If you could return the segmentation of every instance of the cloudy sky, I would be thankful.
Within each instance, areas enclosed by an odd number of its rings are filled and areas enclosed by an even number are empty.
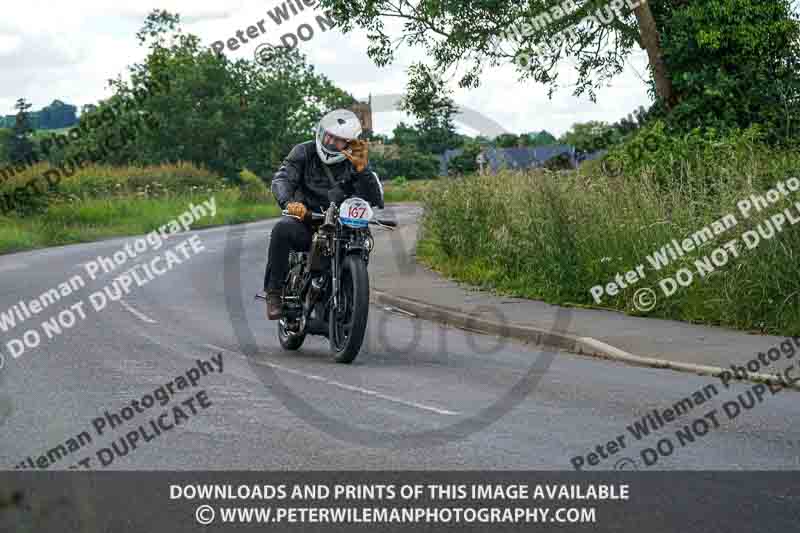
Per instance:
[[[421,57],[419,50],[402,49],[395,64],[386,68],[377,68],[366,55],[367,41],[363,32],[344,35],[335,30],[319,32],[312,10],[304,11],[278,27],[266,13],[284,2],[273,0],[117,0],[76,0],[56,3],[51,0],[13,1],[0,19],[0,114],[12,114],[14,102],[24,96],[37,110],[57,98],[79,107],[109,96],[107,80],[127,72],[127,65],[140,61],[144,55],[134,36],[146,16],[154,7],[180,13],[184,21],[184,31],[196,34],[210,47],[213,41],[226,40],[264,18],[266,33],[227,53],[231,58],[252,57],[257,45],[263,42],[278,44],[281,36],[308,22],[318,31],[310,41],[299,44],[301,49],[318,70],[358,98],[403,92],[406,80],[405,68]],[[485,71],[480,89],[466,91],[454,86],[456,103],[492,120],[506,130],[518,133],[545,129],[559,136],[575,122],[594,120],[616,121],[639,106],[649,104],[645,86],[646,58],[639,50],[623,73],[598,93],[597,104],[586,98],[575,98],[567,85],[548,100],[546,88],[533,82],[519,82],[511,66]],[[380,133],[389,133],[404,116],[398,112],[380,112],[375,115],[375,129]],[[473,128],[461,125],[464,132],[475,134]],[[569,65],[564,65],[564,73],[571,72]]]

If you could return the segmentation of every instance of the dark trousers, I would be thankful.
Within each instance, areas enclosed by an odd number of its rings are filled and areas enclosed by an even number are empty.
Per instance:
[[[268,259],[264,281],[264,291],[282,289],[288,272],[289,260],[289,252],[294,251],[309,251],[312,238],[312,231],[310,226],[292,217],[282,217],[273,228],[268,247]]]

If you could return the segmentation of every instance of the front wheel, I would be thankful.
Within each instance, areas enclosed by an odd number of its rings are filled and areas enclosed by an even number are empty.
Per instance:
[[[305,333],[300,335],[293,333],[287,329],[286,319],[281,319],[278,324],[278,337],[281,347],[286,350],[295,351],[301,347],[305,339]]]
[[[331,309],[329,325],[330,331],[329,337],[331,350],[337,362],[348,364],[354,360],[360,351],[363,342],[368,320],[369,304],[369,282],[366,262],[358,256],[351,255],[346,257],[343,263],[340,278],[339,304],[340,310]]]

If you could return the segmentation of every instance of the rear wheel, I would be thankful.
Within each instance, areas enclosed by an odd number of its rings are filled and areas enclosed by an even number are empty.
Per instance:
[[[329,337],[331,350],[337,362],[348,364],[354,360],[360,351],[364,338],[367,325],[369,308],[369,281],[366,263],[358,256],[351,255],[347,257],[343,263],[341,272],[339,298],[340,310],[331,309],[329,325],[330,331]]]

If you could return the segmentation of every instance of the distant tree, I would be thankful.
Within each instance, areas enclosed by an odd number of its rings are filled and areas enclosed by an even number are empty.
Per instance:
[[[584,123],[579,123],[573,124],[571,130],[567,132],[560,138],[560,142],[574,146],[578,152],[592,152],[597,150],[606,149],[612,145],[618,143],[621,139],[621,134],[613,127],[605,122],[597,121],[591,121]]]
[[[408,125],[404,122],[400,122],[394,129],[393,132],[392,143],[402,147],[412,147],[416,148],[419,137],[419,132],[414,128]]]
[[[13,138],[13,130],[10,128],[0,128],[0,164],[7,164],[10,160],[9,156],[9,152],[12,136]]]
[[[417,119],[415,127],[418,132],[417,148],[421,153],[440,154],[461,144],[461,138],[455,131],[453,120],[457,108],[451,96],[452,92],[447,87],[441,77],[423,65],[414,65],[409,70],[408,91],[401,104],[401,109],[414,115]]]
[[[17,111],[16,120],[9,142],[7,151],[9,160],[15,164],[25,162],[29,163],[34,157],[34,145],[31,139],[33,135],[34,130],[29,113],[31,106],[24,98],[20,98],[14,106]]]
[[[198,36],[181,32],[179,16],[165,11],[153,11],[136,37],[147,52],[143,61],[130,66],[130,80],[120,78],[109,81],[114,94],[95,109],[81,116],[79,128],[80,139],[70,144],[66,157],[87,152],[104,154],[100,148],[110,143],[119,147],[103,155],[103,161],[114,164],[159,164],[163,162],[187,161],[208,167],[234,180],[238,179],[239,171],[245,168],[260,176],[271,176],[293,145],[312,138],[316,124],[325,112],[340,107],[349,107],[355,99],[314,70],[296,50],[277,54],[265,65],[243,59],[232,61],[203,45]]]
[[[439,160],[436,156],[419,152],[416,148],[411,146],[401,148],[398,154],[389,157],[376,154],[370,156],[370,162],[373,168],[382,179],[390,180],[400,176],[405,176],[408,180],[419,179],[430,179],[436,177],[439,172]]]
[[[530,146],[532,147],[550,145],[557,143],[557,138],[545,130],[543,130],[537,133],[530,133],[526,135],[526,146]]]
[[[626,137],[644,125],[648,119],[649,113],[642,105],[638,108],[612,125],[611,127],[617,131],[621,137]]]
[[[506,133],[508,134],[502,134],[496,137],[495,143],[498,148],[508,148],[517,147],[519,143],[520,137],[515,134]]]
[[[447,167],[449,175],[464,175],[476,172],[479,168],[476,159],[481,150],[481,145],[476,142],[469,142],[464,145],[462,154],[449,159]]]

